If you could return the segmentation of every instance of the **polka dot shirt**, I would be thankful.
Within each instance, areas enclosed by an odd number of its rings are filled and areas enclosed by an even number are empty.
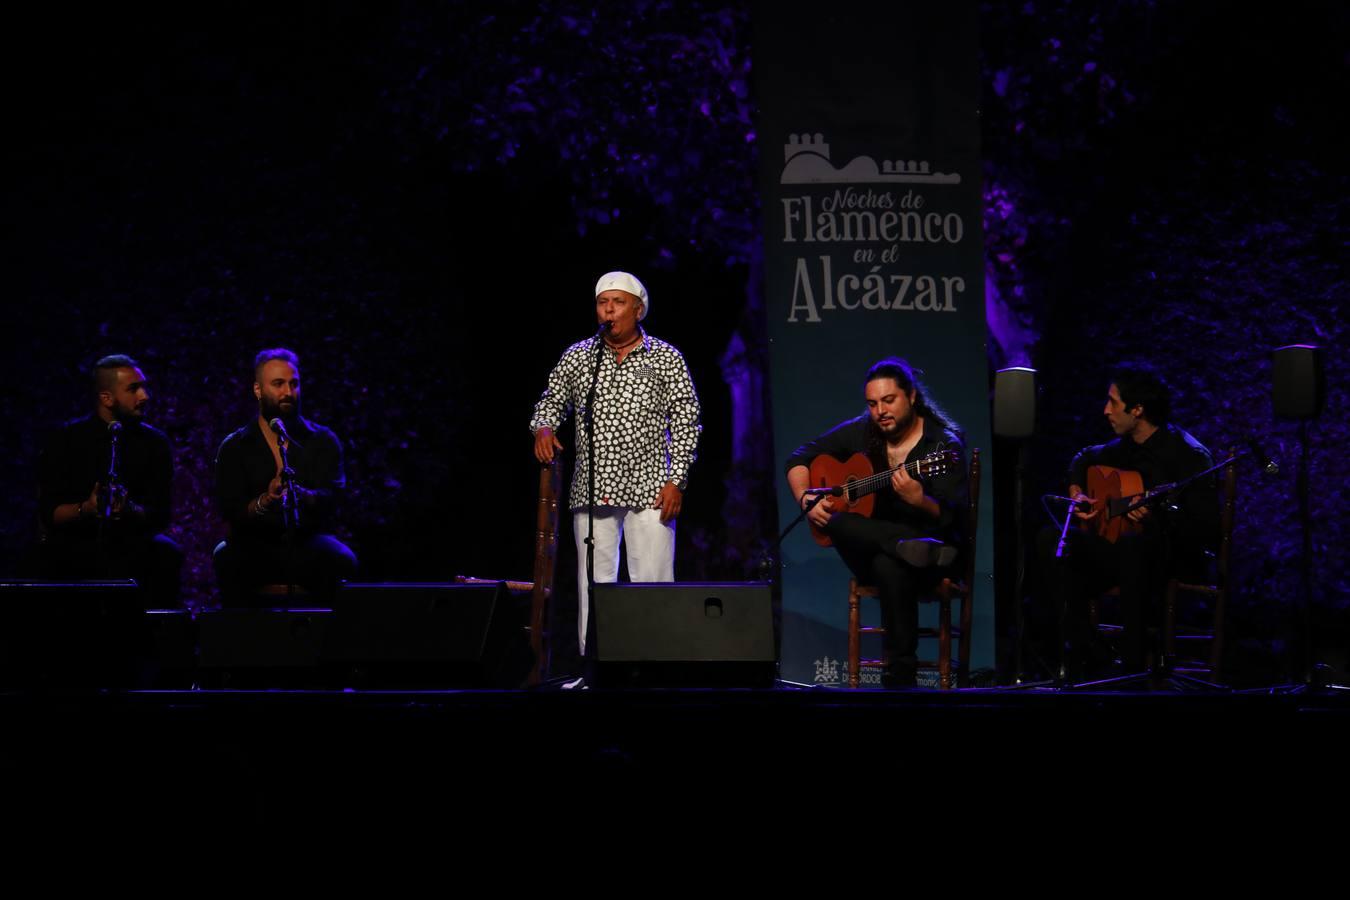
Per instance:
[[[618,364],[613,349],[603,348],[595,401],[596,505],[641,509],[650,508],[667,481],[685,490],[701,430],[699,401],[683,357],[675,347],[643,332],[642,341]],[[597,336],[570,346],[548,376],[547,387],[536,404],[530,426],[532,433],[546,426],[555,432],[570,414],[575,418],[575,464],[570,493],[571,510],[587,506],[588,480],[588,444],[584,409],[595,360]]]

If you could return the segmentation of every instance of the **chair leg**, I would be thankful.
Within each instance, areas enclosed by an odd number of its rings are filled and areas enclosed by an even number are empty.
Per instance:
[[[941,690],[950,690],[952,686],[951,671],[951,617],[950,584],[944,584],[940,599],[939,610],[939,686]]]
[[[1163,650],[1164,658],[1162,662],[1164,668],[1170,671],[1176,658],[1175,642],[1176,632],[1176,603],[1178,588],[1178,581],[1174,578],[1168,581],[1165,593]]]
[[[1221,581],[1214,601],[1213,636],[1211,642],[1209,663],[1211,680],[1215,682],[1222,682],[1221,676],[1224,648],[1226,606],[1228,591],[1227,584]]]
[[[855,689],[860,686],[860,600],[856,580],[850,582],[848,621],[848,687]]]
[[[960,623],[959,662],[957,682],[958,686],[969,687],[970,660],[972,637],[972,598],[973,586],[967,585],[965,590],[960,595]]]

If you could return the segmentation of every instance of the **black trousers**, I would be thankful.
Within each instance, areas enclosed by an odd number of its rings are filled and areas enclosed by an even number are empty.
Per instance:
[[[308,592],[311,600],[324,603],[331,602],[341,581],[352,579],[359,563],[352,550],[331,534],[315,533],[291,539],[280,537],[272,541],[242,540],[223,541],[214,549],[213,562],[224,606],[274,605],[275,600],[257,598],[257,589],[266,584],[296,584]]]
[[[840,556],[858,580],[877,587],[882,614],[886,665],[882,679],[884,687],[913,687],[916,681],[918,629],[918,603],[921,596],[933,590],[942,577],[943,569],[916,569],[896,557],[896,545],[899,540],[915,537],[911,528],[897,523],[868,518],[854,513],[836,513],[824,528]]]
[[[143,536],[118,535],[114,533],[101,540],[53,538],[43,543],[38,551],[39,571],[42,578],[78,580],[132,578],[140,585],[146,609],[176,608],[180,603],[182,551],[172,539],[162,534]]]
[[[1064,646],[1064,660],[1073,678],[1101,674],[1109,657],[1089,619],[1090,598],[1119,586],[1119,613],[1123,629],[1120,649],[1122,664],[1127,672],[1143,671],[1147,661],[1147,625],[1161,621],[1162,598],[1169,575],[1175,568],[1165,533],[1159,527],[1121,536],[1114,544],[1095,534],[1071,527],[1063,558],[1054,559],[1059,537],[1059,529],[1047,528],[1038,535],[1037,546],[1043,569],[1043,583],[1047,586]]]

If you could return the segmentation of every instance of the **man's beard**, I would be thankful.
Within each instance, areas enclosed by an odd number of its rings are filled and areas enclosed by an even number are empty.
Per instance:
[[[877,428],[885,439],[889,441],[895,441],[907,434],[914,423],[917,414],[912,405],[906,414],[903,418],[893,420],[894,424],[890,430],[884,430],[878,424]]]
[[[122,423],[133,424],[141,422],[144,416],[144,405],[139,409],[133,406],[129,407],[118,404],[113,407],[113,417],[118,421]]]
[[[289,423],[298,418],[300,410],[300,402],[298,398],[293,398],[289,407],[285,408],[278,402],[274,402],[266,398],[260,398],[260,411],[264,419],[269,422],[275,418],[280,418]]]

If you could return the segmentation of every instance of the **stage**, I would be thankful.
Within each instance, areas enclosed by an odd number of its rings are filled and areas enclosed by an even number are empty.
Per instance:
[[[1107,804],[1114,809],[1162,791],[1194,810],[1270,801],[1318,786],[1344,752],[1350,702],[1345,692],[1113,693],[993,689],[888,691],[784,686],[766,690],[266,691],[194,691],[11,693],[0,696],[5,770],[24,776],[15,780],[18,809],[41,818],[105,816],[154,828],[185,822],[204,830],[300,828],[328,832],[358,813],[395,826],[429,816],[466,821],[542,823],[586,808],[601,815],[658,810],[654,803],[695,803],[752,817],[767,810],[871,810],[882,796],[902,797],[904,805],[929,804],[940,819],[977,808],[990,816],[1049,802],[1090,809],[1099,790],[1128,791]]]
[[[626,827],[695,806],[708,857],[736,855],[726,839],[774,809],[766,834],[837,846],[915,816],[903,838],[918,846],[1023,833],[1055,840],[1086,822],[1301,834],[1308,806],[1344,819],[1349,704],[1343,691],[1271,688],[1291,672],[1350,682],[1349,492],[1335,453],[1349,440],[1343,108],[1349,16],[1327,3],[1245,13],[1226,4],[847,4],[812,17],[775,3],[305,5],[153,18],[114,7],[32,7],[10,56],[10,109],[23,126],[8,148],[15,187],[6,358],[24,386],[0,397],[0,809],[36,836],[168,833],[168,846],[187,856],[208,833],[249,849],[319,832],[363,847],[371,835],[409,823],[504,828],[502,842],[566,830],[581,811]],[[1065,643],[1057,554],[1037,544],[1043,528],[1062,536],[1072,503],[1068,468],[1084,449],[1176,425],[1218,462],[1251,452],[1223,470],[1220,536],[1172,619],[1164,588],[1143,625],[1151,658],[1184,669],[1186,658],[1241,690],[1014,690],[986,685],[1059,669]],[[959,513],[966,601],[939,623],[940,602],[919,607],[923,626],[960,634],[919,654],[954,660],[959,690],[844,689],[852,647],[885,653],[882,603],[863,598],[850,626],[852,574],[840,549],[800,528],[777,540],[805,497],[786,464],[798,450],[868,411],[867,384],[894,380],[896,413],[868,423],[951,419],[967,483]],[[622,647],[621,662],[746,665],[773,687],[560,690],[579,671],[582,606],[572,485],[606,453],[586,448],[573,427],[583,406],[608,419],[617,471],[648,457],[671,469],[632,508],[680,492],[673,585],[611,594],[637,611],[592,656]],[[259,441],[292,426],[265,414],[258,353],[287,348],[293,415],[332,431],[343,471],[312,480],[341,500],[326,531],[357,558],[316,591],[296,577],[293,553],[255,596],[226,596],[216,549],[273,513],[271,468],[261,483],[222,498],[222,441],[257,424]],[[641,289],[642,342],[612,372],[553,392],[553,373],[599,322],[597,275],[630,271]],[[154,471],[156,579],[106,552],[117,468]],[[1101,602],[1102,657],[1134,659],[1118,646],[1138,592]],[[684,424],[680,464],[627,441],[660,420]],[[51,565],[58,526],[93,537],[89,565]],[[1118,362],[1153,368],[1170,390],[1123,397]],[[555,472],[534,455],[545,423],[562,443]],[[901,356],[913,378],[868,378],[872,365]],[[745,619],[729,586],[759,584]],[[88,427],[78,447],[65,443],[69,422]],[[1261,804],[1289,804],[1287,815],[1255,816]]]

